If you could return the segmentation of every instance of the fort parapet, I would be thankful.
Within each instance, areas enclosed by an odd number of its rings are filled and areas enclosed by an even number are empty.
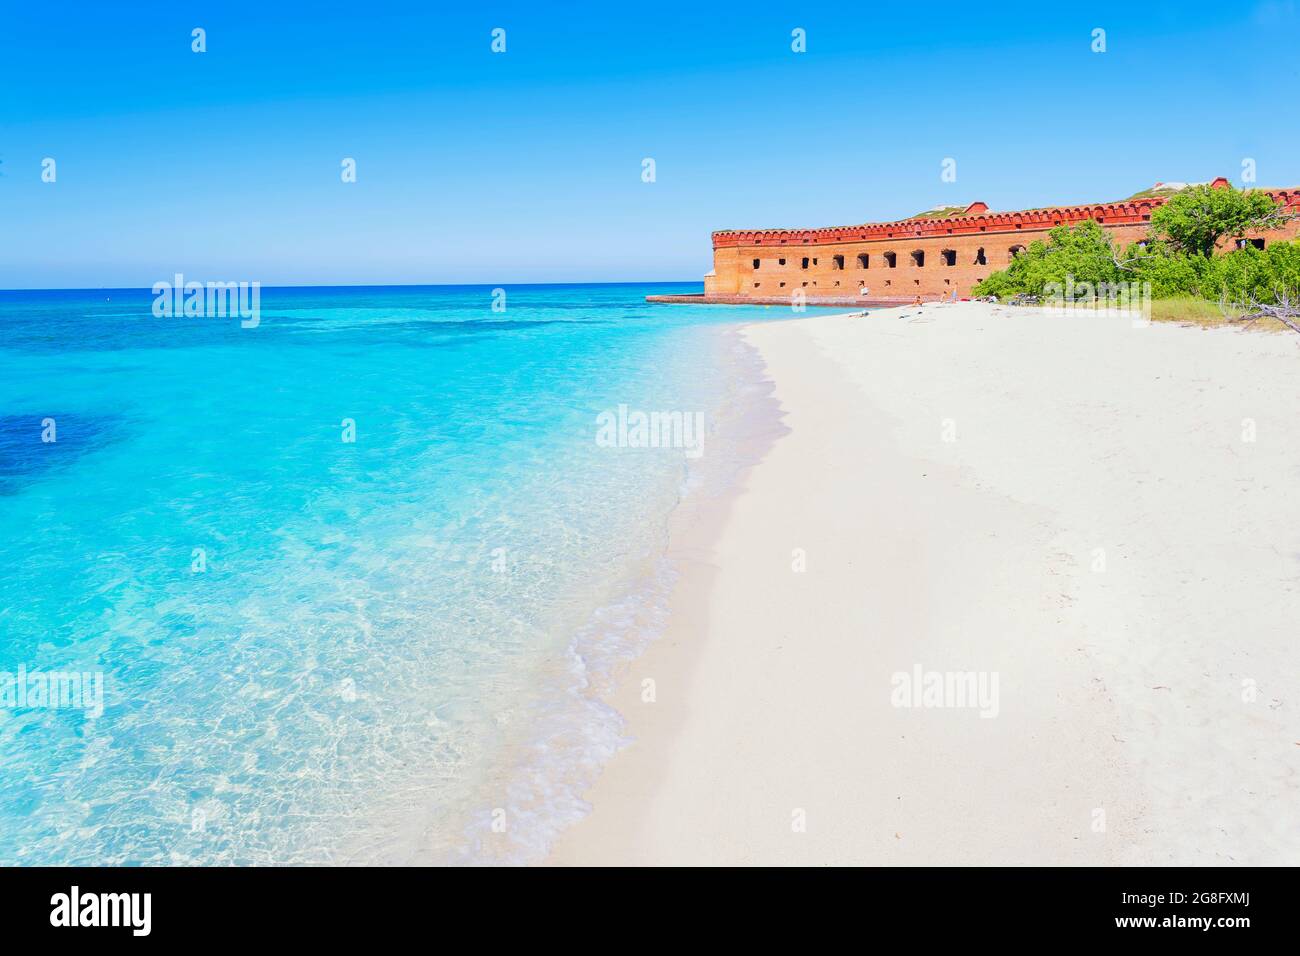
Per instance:
[[[807,229],[725,230],[712,233],[714,269],[704,278],[704,296],[652,296],[655,301],[788,304],[799,290],[811,305],[881,304],[969,296],[976,283],[1007,266],[1017,254],[1058,226],[1074,226],[1091,218],[1112,234],[1119,247],[1147,239],[1152,211],[1167,201],[1167,196],[1153,195],[1116,202],[1053,207],[1014,212],[992,212],[980,201],[956,211],[944,210],[897,221]],[[1229,239],[1224,245],[1249,242],[1259,246],[1298,237],[1300,220],[1291,220],[1280,230]],[[1300,187],[1266,191],[1277,203],[1300,215]],[[1210,185],[1226,188],[1228,180],[1221,177]]]

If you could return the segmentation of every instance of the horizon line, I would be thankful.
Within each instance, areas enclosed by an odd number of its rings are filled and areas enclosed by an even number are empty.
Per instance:
[[[313,284],[282,284],[266,285],[257,280],[242,280],[250,282],[257,281],[260,289],[356,289],[373,288],[495,288],[499,287],[601,285],[615,286],[630,285],[702,285],[702,279],[667,280],[570,281],[542,282],[481,282],[459,283],[350,283],[321,285]],[[0,288],[0,293],[11,292],[53,292],[57,291],[80,292],[145,292],[153,295],[152,286],[57,286],[53,287],[22,287]],[[230,280],[203,280],[213,282]]]

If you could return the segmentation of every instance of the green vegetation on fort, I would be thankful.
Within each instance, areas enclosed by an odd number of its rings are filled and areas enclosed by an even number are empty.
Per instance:
[[[919,213],[909,218],[912,219],[931,219],[950,218],[958,216],[965,212],[967,206],[946,206],[939,207]]]
[[[1152,213],[1149,240],[1118,249],[1110,234],[1092,219],[1072,228],[1064,226],[1051,230],[1046,241],[1033,241],[1006,269],[992,274],[973,289],[975,296],[996,296],[1003,300],[1019,295],[1042,296],[1066,284],[1092,283],[1093,287],[1148,282],[1155,300],[1179,299],[1231,304],[1242,308],[1254,303],[1271,304],[1300,299],[1300,242],[1278,242],[1261,249],[1252,244],[1225,252],[1217,252],[1218,242],[1275,228],[1287,220],[1283,211],[1265,192],[1199,185],[1178,191]]]
[[[1161,184],[1140,191],[1126,198],[1125,202],[1148,198],[1166,198],[1188,187],[1184,185],[1174,186]]]

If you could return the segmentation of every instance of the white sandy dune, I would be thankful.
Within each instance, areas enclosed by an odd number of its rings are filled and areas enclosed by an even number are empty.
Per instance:
[[[1300,864],[1300,337],[1134,323],[1122,319],[956,304],[754,325],[743,334],[763,354],[789,429],[748,476],[726,513],[673,539],[682,570],[669,633],[632,666],[613,704],[627,716],[633,743],[615,758],[588,795],[593,811],[555,846],[552,863],[1031,864]],[[948,695],[900,707],[898,674],[919,671],[996,680],[995,706]],[[645,678],[655,680],[655,702],[640,699]]]

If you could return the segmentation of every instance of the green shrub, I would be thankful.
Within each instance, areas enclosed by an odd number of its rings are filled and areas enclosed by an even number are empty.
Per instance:
[[[1110,236],[1095,220],[1088,220],[1072,228],[1063,226],[1051,229],[1047,241],[1034,241],[1012,261],[1008,268],[992,275],[975,286],[973,293],[978,296],[996,295],[1001,298],[1017,294],[1043,295],[1048,284],[1065,284],[1071,277],[1075,284],[1090,283],[1094,285],[1130,281],[1131,277],[1118,268],[1115,262],[1116,251]]]
[[[1251,246],[1216,255],[1201,255],[1172,240],[1156,239],[1130,245],[1118,259],[1126,264],[1121,269],[1111,236],[1095,221],[1089,220],[1074,227],[1058,227],[1050,231],[1046,241],[1034,241],[1003,270],[992,274],[973,288],[974,296],[994,295],[1004,300],[1019,294],[1046,296],[1062,287],[1078,287],[1088,282],[1095,289],[1105,284],[1150,283],[1153,299],[1199,297],[1215,302],[1225,297],[1231,303],[1276,303],[1283,291],[1294,300],[1300,299],[1300,242],[1277,242],[1262,250]],[[1221,215],[1258,211],[1259,203],[1244,200],[1257,194],[1237,194],[1234,207]],[[1212,190],[1206,195],[1221,196],[1225,190]]]
[[[1207,260],[1182,254],[1166,242],[1154,241],[1143,246],[1135,243],[1127,248],[1124,259],[1131,264],[1128,274],[1130,281],[1151,283],[1151,295],[1158,299],[1196,295],[1202,283],[1207,266]]]
[[[1250,246],[1207,260],[1206,272],[1199,289],[1199,294],[1214,301],[1224,297],[1231,302],[1245,303],[1252,299],[1262,303],[1275,303],[1284,291],[1293,299],[1300,298],[1300,244],[1293,242],[1281,242],[1260,250]]]

